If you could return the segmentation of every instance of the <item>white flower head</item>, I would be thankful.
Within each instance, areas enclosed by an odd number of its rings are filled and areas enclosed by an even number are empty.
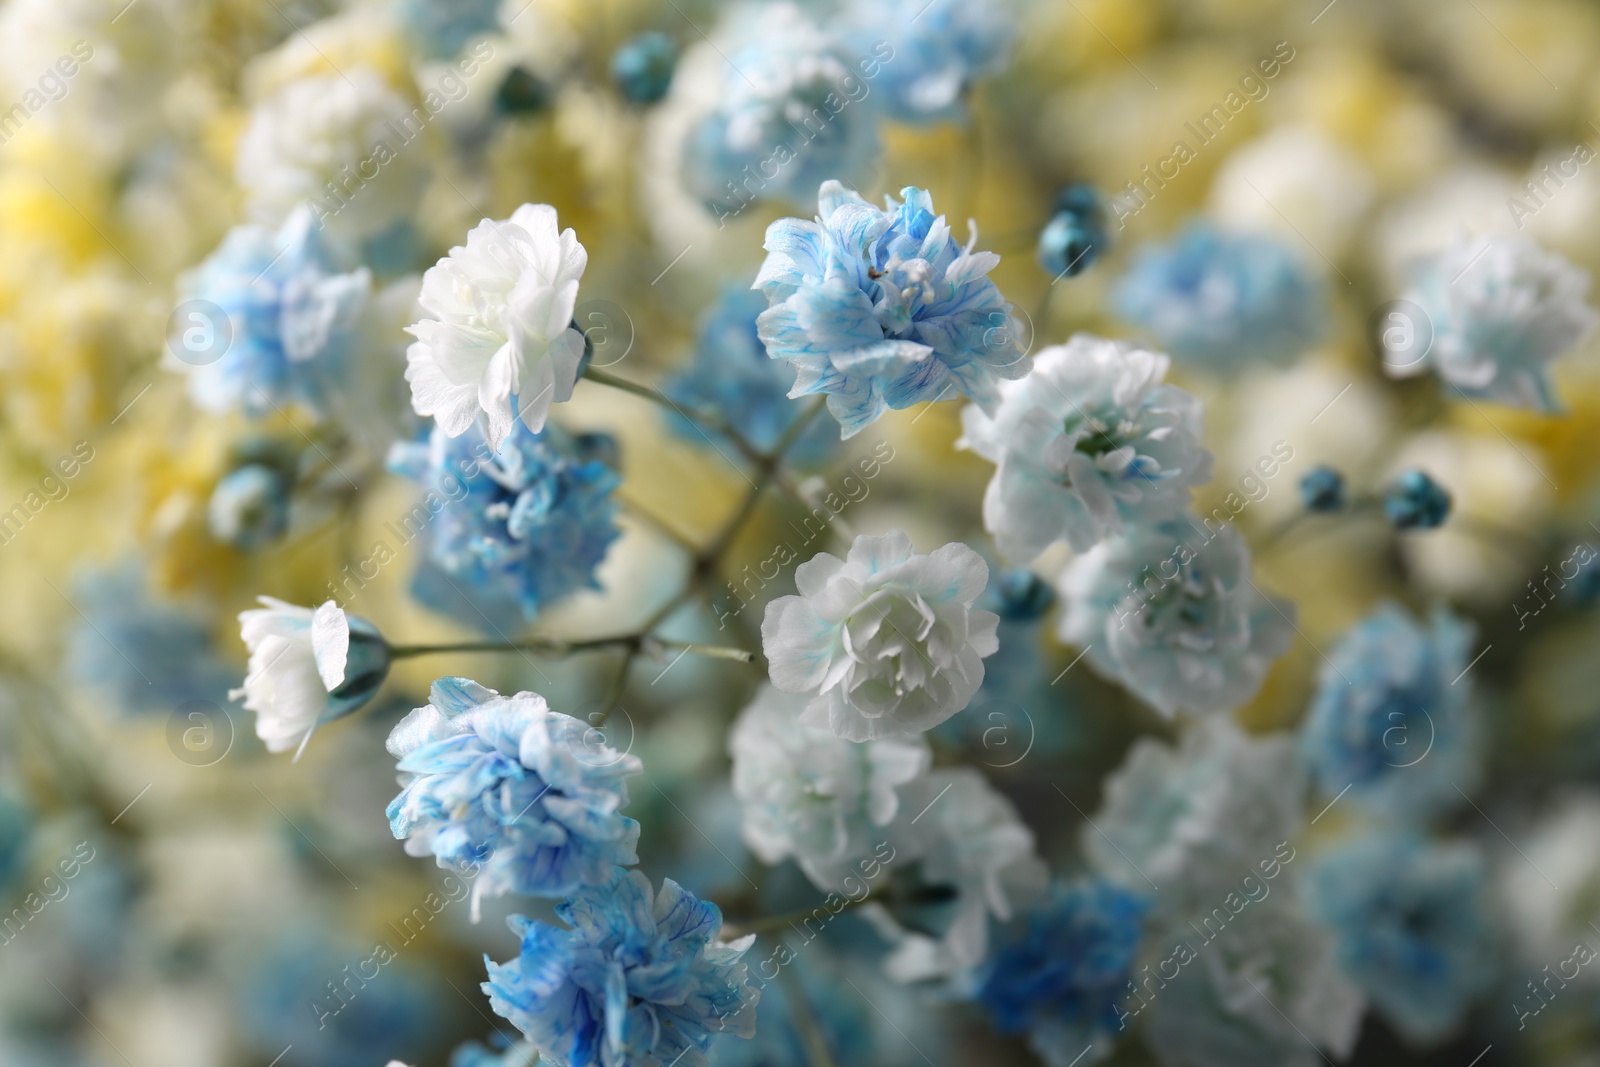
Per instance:
[[[983,501],[984,522],[1003,555],[1020,565],[1031,562],[1053,543],[1063,538],[1079,552],[1137,522],[1172,517],[1188,505],[1192,488],[1211,479],[1211,455],[1202,446],[1201,403],[1188,393],[1163,381],[1170,362],[1166,356],[1125,341],[1106,340],[1080,332],[1066,344],[1041,350],[1028,377],[999,383],[1001,402],[992,417],[973,404],[962,412],[964,435],[958,443],[997,464]]]
[[[901,982],[954,978],[958,984],[988,957],[990,919],[1009,922],[1042,896],[1049,881],[1049,870],[1037,854],[1034,834],[1020,818],[1014,806],[974,767],[935,770],[905,790],[903,799],[911,852],[896,859],[919,855],[921,880],[929,885],[951,887],[956,893],[953,917],[939,938],[903,929],[884,911],[875,909],[870,918],[896,945],[884,965],[891,978]]]
[[[1063,641],[1083,647],[1089,663],[1170,718],[1180,710],[1197,713],[1228,712],[1254,696],[1272,662],[1289,648],[1293,633],[1293,606],[1259,591],[1251,578],[1249,550],[1233,525],[1209,526],[1188,515],[1182,519],[1132,528],[1126,535],[1104,541],[1070,563],[1059,586],[1065,604],[1059,634]]]
[[[1172,1067],[1318,1067],[1328,1060],[1319,1049],[1342,1061],[1354,1048],[1367,998],[1338,965],[1333,937],[1326,929],[1310,922],[1293,902],[1276,894],[1255,904],[1215,940],[1203,941],[1185,924],[1147,935],[1152,959],[1148,973],[1157,973],[1164,957],[1182,968],[1176,979],[1165,983],[1140,1013],[1145,1040],[1160,1063]]]
[[[896,529],[886,535],[857,537],[845,560],[823,552],[795,569],[798,595],[778,598],[768,605],[761,630],[772,683],[785,692],[813,694],[799,720],[853,741],[912,736],[936,726],[967,706],[985,677],[982,658],[998,651],[997,614],[971,608],[987,584],[988,567],[977,553],[965,544],[951,543],[928,555],[916,555],[905,532]]]
[[[373,625],[360,617],[350,618],[332,599],[313,610],[265,596],[258,598],[265,608],[247,610],[239,614],[241,635],[251,654],[243,686],[230,692],[230,699],[243,698],[245,708],[256,713],[256,732],[271,752],[281,752],[306,742],[317,725],[356,710],[372,698],[388,672],[389,648]]]
[[[799,722],[807,698],[763,685],[734,725],[730,738],[733,790],[742,807],[744,842],[769,866],[791,857],[820,889],[835,890],[859,861],[890,836],[888,829],[902,809],[897,790],[927,772],[932,759],[926,740],[879,740],[858,744]]]
[[[588,256],[571,228],[558,232],[555,208],[524,203],[505,221],[484,220],[469,232],[465,246],[458,246],[425,273],[419,302],[428,316],[408,329],[417,339],[408,349],[406,379],[411,383],[413,407],[419,415],[433,416],[448,436],[460,436],[483,413],[488,444],[497,450],[518,416],[535,433],[543,429],[551,403],[569,400],[577,379],[584,348],[583,334],[571,325],[580,281]]]
[[[1252,738],[1224,717],[1198,722],[1183,732],[1176,747],[1148,736],[1134,743],[1121,767],[1105,779],[1103,805],[1083,834],[1083,849],[1093,868],[1135,891],[1155,893],[1159,911],[1178,915],[1219,901],[1262,861],[1294,856],[1290,840],[1301,825],[1308,775],[1292,740],[1286,734]]]
[[[1431,332],[1431,345],[1424,348],[1421,338],[1402,353],[1386,347],[1385,370],[1392,377],[1414,376],[1432,367],[1447,384],[1466,394],[1545,412],[1559,409],[1548,376],[1548,364],[1575,347],[1591,333],[1600,317],[1585,301],[1590,281],[1587,273],[1523,236],[1460,239],[1425,266],[1415,287],[1405,295],[1424,309],[1429,321],[1415,328]]]
[[[370,68],[353,67],[343,73],[308,76],[290,82],[255,108],[236,152],[236,175],[253,221],[272,229],[298,207],[307,203],[320,225],[356,242],[379,235],[411,217],[427,177],[427,151],[419,144],[406,143],[419,126],[411,107]]]

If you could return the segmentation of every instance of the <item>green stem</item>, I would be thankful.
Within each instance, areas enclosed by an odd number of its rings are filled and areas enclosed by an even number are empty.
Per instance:
[[[562,656],[618,646],[636,652],[647,645],[693,653],[704,656],[751,663],[754,654],[746,650],[727,646],[701,645],[655,638],[645,630],[633,633],[575,641],[570,641],[548,636],[540,636],[513,642],[467,642],[425,645],[393,645],[389,647],[390,659],[402,659],[442,653],[503,652],[516,651]]]

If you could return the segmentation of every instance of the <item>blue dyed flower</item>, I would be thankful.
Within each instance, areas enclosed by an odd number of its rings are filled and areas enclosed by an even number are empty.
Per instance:
[[[625,99],[636,104],[653,104],[665,96],[671,84],[678,57],[677,46],[670,37],[658,31],[647,31],[625,41],[612,56],[610,71],[613,82]]]
[[[694,358],[690,365],[669,379],[662,389],[670,398],[690,409],[710,410],[725,418],[740,435],[761,450],[772,450],[803,408],[788,397],[790,375],[783,366],[769,358],[757,331],[757,319],[767,306],[762,294],[746,289],[728,289],[701,322]],[[831,436],[821,423],[808,428],[790,455],[802,461],[819,459],[831,449]],[[674,417],[669,422],[680,437],[703,445],[705,435],[688,419]]]
[[[1411,469],[1401,473],[1385,490],[1383,504],[1385,515],[1397,529],[1431,529],[1442,525],[1449,514],[1452,502],[1449,492],[1421,470]]]
[[[1547,367],[1593,332],[1600,315],[1586,303],[1589,275],[1524,236],[1462,239],[1424,265],[1407,297],[1422,309],[1428,345],[1412,344],[1404,352],[1385,351],[1385,370],[1393,377],[1413,376],[1430,369],[1461,394],[1547,412],[1559,410]]]
[[[1322,297],[1318,286],[1290,251],[1270,238],[1224,233],[1203,222],[1195,222],[1170,244],[1145,248],[1117,285],[1113,298],[1118,313],[1155,337],[1170,353],[1214,373],[1231,376],[1256,363],[1288,364],[1323,335]]]
[[[1424,627],[1395,605],[1386,605],[1353,628],[1330,653],[1303,729],[1301,747],[1329,797],[1349,788],[1350,798],[1380,812],[1411,815],[1428,812],[1458,798],[1457,785],[1469,784],[1476,771],[1475,726],[1471,703],[1471,682],[1461,676],[1470,659],[1473,627],[1441,609]]]
[[[517,1026],[540,1050],[544,1060],[561,1067],[703,1067],[712,1038],[723,1032],[752,1037],[759,990],[751,986],[742,956],[755,939],[753,934],[728,944],[717,941],[723,918],[715,904],[698,899],[667,878],[655,894],[643,873],[616,868],[604,885],[582,889],[555,908],[567,929],[513,915],[509,924],[521,939],[520,957],[502,965],[487,961],[489,980],[482,984],[494,1010]]]
[[[1418,1043],[1444,1039],[1461,1021],[1471,1002],[1490,987],[1496,976],[1496,934],[1492,924],[1487,865],[1479,847],[1467,842],[1437,843],[1407,831],[1377,831],[1363,835],[1323,857],[1309,873],[1308,895],[1311,911],[1336,933],[1336,956],[1342,968],[1370,994],[1372,1005],[1403,1035]]]
[[[65,658],[68,674],[125,711],[169,713],[189,701],[203,701],[222,707],[228,700],[228,691],[236,679],[235,668],[218,654],[206,614],[196,606],[158,596],[149,589],[137,566],[129,565],[114,570],[85,572],[74,581],[74,601],[83,613],[82,624],[70,631]]]
[[[881,106],[891,118],[913,122],[965,117],[966,98],[974,83],[1003,69],[1017,37],[1017,23],[1009,5],[1001,0],[981,3],[960,0],[869,0],[856,7],[848,38],[863,57],[870,53],[884,60],[872,80],[874,89],[886,96]]]
[[[252,416],[271,414],[287,405],[300,404],[317,415],[327,415],[331,396],[353,351],[357,322],[372,287],[366,267],[342,274],[331,262],[308,209],[293,211],[276,233],[253,224],[235,226],[212,255],[180,281],[184,301],[204,301],[222,310],[227,321],[216,321],[215,310],[202,304],[182,305],[168,346],[178,366],[190,369],[189,392],[196,404],[214,413],[239,409]]]
[[[736,10],[722,46],[723,83],[715,91],[716,106],[692,125],[683,152],[683,180],[689,192],[700,199],[720,220],[739,214],[753,201],[787,199],[801,204],[824,179],[860,179],[878,152],[876,97],[858,72],[874,59],[852,60],[836,36],[823,31],[792,3],[776,3]]]
[[[470,625],[492,631],[514,629],[534,619],[542,608],[580,590],[598,588],[594,573],[619,533],[614,521],[617,506],[612,494],[621,479],[605,460],[614,456],[614,447],[605,436],[573,437],[552,426],[536,434],[516,421],[498,452],[490,448],[480,423],[454,438],[435,428],[427,442],[396,443],[389,454],[389,467],[422,483],[429,490],[423,501],[398,523],[407,539],[426,531],[429,565],[420,570],[414,590],[421,601]]]
[[[1091,880],[1058,887],[1048,901],[1026,918],[1020,935],[998,950],[987,965],[978,995],[1004,1033],[1028,1033],[1030,1046],[1052,1067],[1070,1067],[1092,1045],[1095,1060],[1109,1054],[1119,1023],[1118,1002],[1126,988],[1141,934],[1145,903],[1134,894],[1110,882]]]
[[[396,12],[408,38],[423,56],[430,59],[449,59],[455,57],[467,43],[475,37],[493,32],[497,29],[497,13],[500,0],[399,0]]]
[[[474,877],[474,912],[479,898],[513,894],[562,898],[585,886],[606,885],[614,866],[635,863],[639,824],[618,812],[627,802],[626,778],[643,770],[637,757],[610,749],[587,723],[551,710],[542,696],[528,691],[505,697],[466,678],[441,678],[432,685],[429,704],[413,711],[391,731],[387,748],[397,759],[404,789],[386,808],[394,837],[407,840],[408,855],[436,855],[439,866]]]
[[[789,217],[773,223],[766,232],[767,257],[753,285],[765,294],[771,306],[758,318],[758,330],[771,358],[792,362],[797,376],[791,396],[823,394],[848,439],[886,411],[962,394],[991,414],[999,401],[999,381],[1024,377],[1031,366],[1012,323],[1011,308],[987,275],[1000,260],[993,252],[974,252],[975,231],[965,248],[956,243],[943,216],[934,216],[929,194],[907,186],[900,205],[887,197],[887,210],[879,210],[836,181],[827,181],[818,190],[819,216],[814,222]]]

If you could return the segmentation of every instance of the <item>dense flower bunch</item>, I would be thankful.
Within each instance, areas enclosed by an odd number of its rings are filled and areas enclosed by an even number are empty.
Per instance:
[[[260,0],[0,0],[0,573],[13,610],[0,629],[0,1065],[214,1067],[875,1067],[922,1063],[1302,1067],[1350,1060],[1565,1067],[1594,1060],[1600,887],[1600,659],[1600,463],[1587,430],[1600,409],[1590,273],[1600,267],[1600,169],[1577,133],[1600,25],[1569,0],[1487,0],[1466,18],[1419,0],[1373,6],[1000,0],[753,0],[685,5],[452,0],[273,3]]]

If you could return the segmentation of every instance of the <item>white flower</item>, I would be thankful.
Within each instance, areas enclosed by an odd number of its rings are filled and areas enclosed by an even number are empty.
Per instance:
[[[1028,377],[998,383],[1002,399],[992,418],[973,404],[962,411],[964,435],[958,443],[997,464],[983,501],[984,522],[1002,553],[1017,564],[1030,563],[1059,538],[1081,552],[1132,523],[1173,516],[1188,505],[1191,488],[1211,479],[1211,456],[1202,446],[1201,403],[1181,389],[1163,382],[1170,359],[1129,342],[1106,340],[1080,332],[1066,344],[1041,350]]]
[[[966,976],[988,956],[990,917],[1008,922],[1043,894],[1048,882],[1048,868],[1036,854],[1034,834],[1020,819],[1013,805],[973,767],[936,770],[903,791],[905,829],[915,835],[909,846],[919,854],[921,880],[929,886],[954,888],[956,896],[954,915],[940,938],[905,930],[880,908],[870,912],[871,921],[897,945],[885,962],[886,972],[898,982]]]
[[[854,741],[915,735],[936,726],[967,706],[984,678],[982,658],[998,651],[997,615],[970,607],[986,586],[988,570],[980,556],[967,545],[951,542],[929,555],[915,555],[908,535],[897,529],[881,537],[859,536],[844,560],[823,552],[795,569],[798,596],[781,597],[768,604],[761,632],[773,684],[785,692],[814,694],[799,719],[803,724],[832,730],[837,736]]]
[[[419,302],[429,316],[408,329],[417,338],[407,353],[413,405],[418,414],[434,417],[447,436],[457,437],[468,429],[481,412],[487,414],[486,437],[497,450],[518,416],[535,433],[543,429],[551,403],[570,399],[584,349],[584,336],[571,324],[579,285],[588,257],[571,228],[558,233],[555,208],[525,203],[506,221],[484,220],[469,232],[465,246],[458,246],[425,273]]]
[[[389,662],[388,647],[376,629],[364,619],[349,617],[330,599],[314,611],[265,596],[258,598],[265,608],[243,611],[239,616],[242,638],[250,650],[249,667],[243,686],[230,692],[230,699],[243,698],[245,708],[257,714],[256,732],[272,753],[303,745],[317,725],[355,710],[371,699],[385,677]]]
[[[1413,376],[1433,367],[1444,381],[1465,394],[1543,411],[1557,410],[1546,366],[1590,335],[1600,317],[1585,301],[1589,275],[1525,237],[1489,237],[1459,240],[1428,264],[1406,298],[1421,306],[1430,321],[1414,328],[1431,330],[1432,344],[1419,353],[1420,341],[1399,351],[1386,347],[1385,370],[1393,377]]]
[[[1308,774],[1289,735],[1251,738],[1226,718],[1207,719],[1184,731],[1176,748],[1156,738],[1142,738],[1133,745],[1120,768],[1105,780],[1102,807],[1081,835],[1085,855],[1099,872],[1138,892],[1154,892],[1159,910],[1174,915],[1217,904],[1263,861],[1284,860],[1283,845],[1292,862],[1293,846],[1287,844],[1301,825]]]
[[[1083,647],[1085,656],[1097,671],[1116,680],[1169,718],[1180,710],[1200,713],[1229,711],[1255,695],[1271,662],[1287,650],[1292,638],[1294,606],[1259,592],[1251,579],[1249,551],[1234,526],[1186,518],[1137,528],[1125,536],[1107,540],[1071,562],[1059,586],[1065,603],[1060,629],[1061,640]]]
[[[1159,954],[1140,975],[1161,973],[1163,960],[1181,968],[1174,979],[1149,985],[1154,994],[1138,1013],[1145,1040],[1159,1061],[1168,1067],[1322,1067],[1321,1048],[1342,1060],[1354,1047],[1367,999],[1337,965],[1332,934],[1306,920],[1294,902],[1275,893],[1245,910],[1221,935],[1208,942],[1183,923],[1170,931],[1148,933],[1151,954]],[[1143,1002],[1129,995],[1131,1008]]]
[[[763,685],[734,725],[730,738],[733,792],[742,804],[744,841],[768,866],[792,857],[818,888],[836,891],[857,862],[890,836],[885,832],[901,809],[896,789],[926,773],[932,758],[926,740],[879,740],[858,744],[798,722],[807,699]]]
[[[369,68],[351,67],[344,73],[309,76],[292,81],[255,108],[236,152],[236,178],[246,194],[248,212],[255,222],[273,229],[301,204],[308,204],[318,223],[355,242],[379,235],[413,216],[426,179],[427,153],[420,143],[407,143],[421,126],[406,102]]]

